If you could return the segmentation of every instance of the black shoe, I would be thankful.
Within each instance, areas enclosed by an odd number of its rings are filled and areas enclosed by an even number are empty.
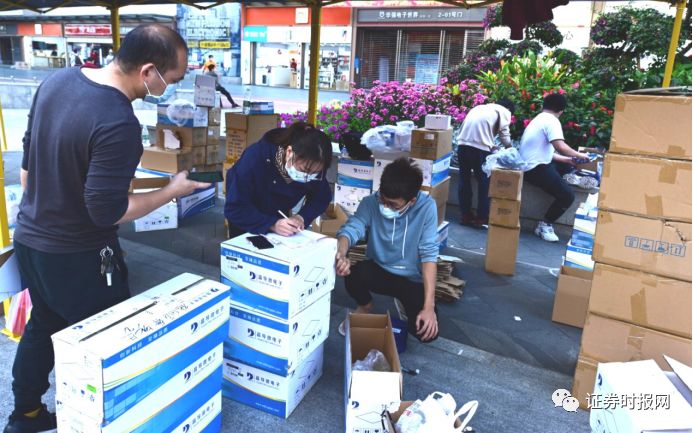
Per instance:
[[[22,414],[14,414],[10,415],[8,423],[2,433],[53,433],[57,432],[57,426],[56,415],[48,411],[45,404],[42,405],[38,414],[36,417],[28,417]]]

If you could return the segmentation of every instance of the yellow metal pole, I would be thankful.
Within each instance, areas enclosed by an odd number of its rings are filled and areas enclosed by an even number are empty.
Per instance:
[[[3,249],[11,245],[9,233],[8,216],[6,206],[5,189],[4,168],[4,164],[2,152],[0,152],[0,249]]]
[[[308,113],[308,121],[314,125],[316,124],[317,116],[318,94],[318,74],[319,70],[320,40],[321,4],[321,0],[312,0],[310,4],[311,14],[311,35],[309,65],[309,90]]]
[[[112,38],[113,50],[115,54],[118,51],[120,46],[120,28],[119,11],[119,7],[115,6],[111,9],[111,18]]]
[[[8,146],[4,121],[4,117],[3,113],[1,99],[0,101],[0,126],[2,137],[2,148],[5,152],[6,151],[8,150]]]
[[[670,43],[665,69],[662,87],[669,87],[671,82],[671,78],[677,50],[682,20],[686,5],[686,0],[679,0],[677,3],[677,9],[672,33]]]

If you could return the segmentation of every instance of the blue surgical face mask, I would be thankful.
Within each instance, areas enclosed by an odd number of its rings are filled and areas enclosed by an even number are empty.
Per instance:
[[[307,183],[311,181],[317,180],[318,176],[318,173],[311,174],[303,172],[298,170],[292,165],[286,164],[285,168],[289,176],[293,181],[301,183]]]
[[[381,215],[387,219],[392,219],[400,217],[408,210],[409,206],[407,203],[403,208],[399,210],[395,210],[388,207],[381,203],[379,203],[379,208]]]
[[[145,87],[147,91],[147,95],[142,99],[146,102],[154,104],[158,104],[162,103],[166,101],[175,94],[176,88],[175,84],[168,84],[159,72],[155,67],[157,74],[161,80],[166,86],[164,92],[160,95],[153,95],[150,91],[148,86],[146,82],[144,82]]]

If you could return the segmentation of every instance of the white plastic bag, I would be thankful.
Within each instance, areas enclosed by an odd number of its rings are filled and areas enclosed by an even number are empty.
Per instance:
[[[500,168],[515,170],[526,171],[534,165],[531,161],[525,161],[522,157],[517,149],[513,147],[502,149],[488,156],[481,169],[490,177],[493,169]]]
[[[178,126],[183,126],[189,119],[193,119],[195,114],[196,106],[194,103],[183,99],[178,99],[167,105],[166,112],[167,116],[171,122]]]
[[[371,349],[363,360],[357,360],[353,365],[352,370],[357,371],[371,371],[388,372],[392,371],[391,367],[389,363],[383,353],[375,349]]]
[[[400,417],[395,426],[397,433],[454,433],[463,432],[474,415],[478,406],[478,401],[471,401],[462,406],[459,411],[455,412],[456,403],[453,397],[447,393],[434,392],[428,396],[424,401],[416,400]],[[466,414],[467,415],[458,428],[454,426],[456,419]]]
[[[409,151],[411,146],[411,125],[406,123],[396,126],[390,125],[384,125],[372,128],[365,132],[361,139],[361,143],[369,148],[373,152],[392,152]]]

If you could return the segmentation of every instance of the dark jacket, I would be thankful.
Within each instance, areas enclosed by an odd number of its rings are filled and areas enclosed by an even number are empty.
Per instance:
[[[306,227],[318,216],[326,210],[332,198],[330,187],[323,172],[322,180],[305,183],[293,182],[287,183],[281,175],[275,165],[277,145],[267,141],[266,136],[246,149],[239,160],[228,170],[226,180],[226,191],[225,216],[231,226],[254,234],[265,234],[274,223],[283,217],[277,212],[281,211],[288,215],[292,208],[305,196],[306,200],[298,214],[303,217]]]

